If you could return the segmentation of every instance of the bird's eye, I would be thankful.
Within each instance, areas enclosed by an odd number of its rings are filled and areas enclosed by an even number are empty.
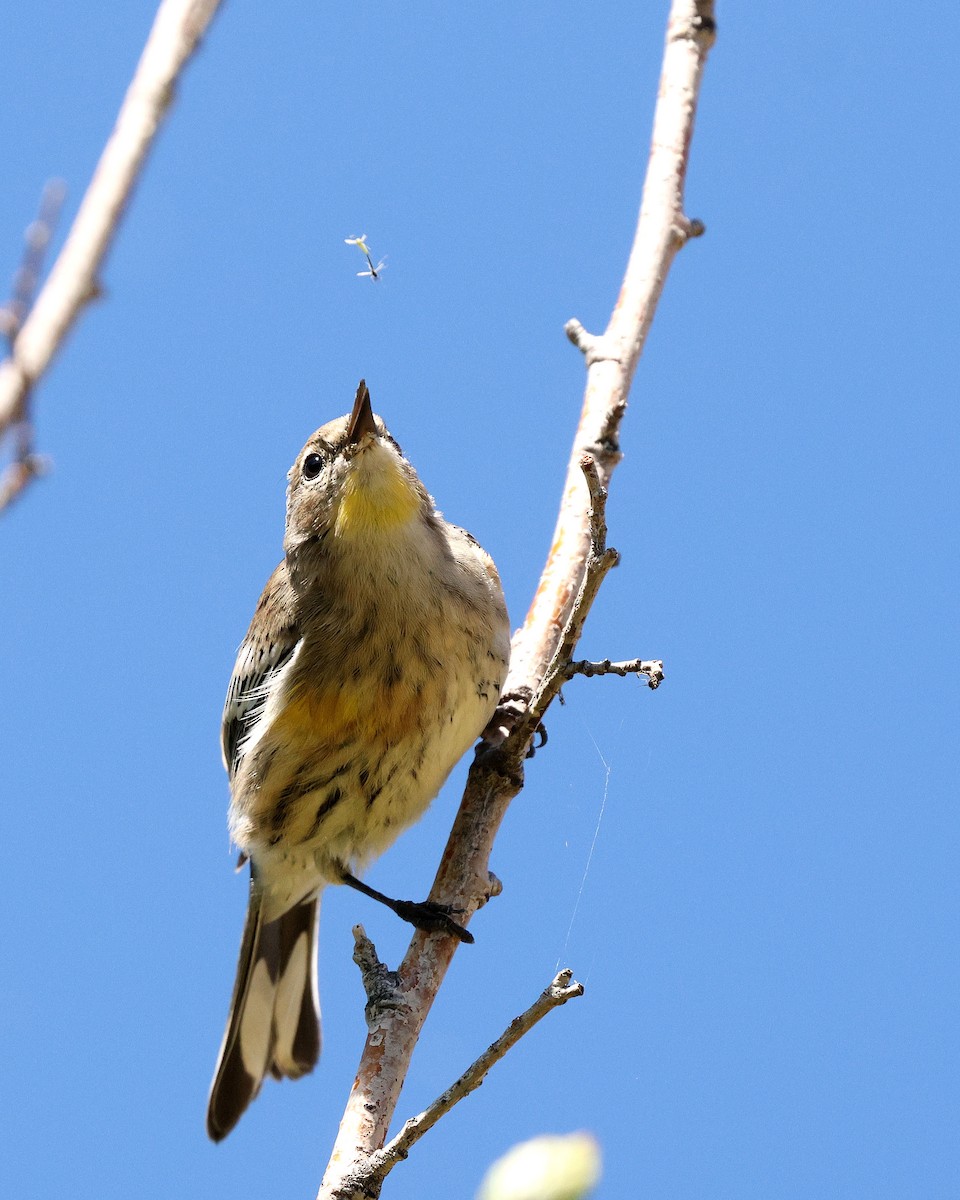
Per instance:
[[[323,466],[323,460],[322,456],[316,453],[312,453],[305,458],[302,469],[304,478],[310,480],[316,478],[319,474]]]

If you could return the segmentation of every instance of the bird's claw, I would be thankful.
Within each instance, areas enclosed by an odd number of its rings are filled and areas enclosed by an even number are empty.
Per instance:
[[[394,911],[404,920],[426,932],[442,932],[457,937],[461,942],[472,944],[475,940],[472,934],[452,918],[452,913],[460,913],[464,910],[432,902],[396,901]]]

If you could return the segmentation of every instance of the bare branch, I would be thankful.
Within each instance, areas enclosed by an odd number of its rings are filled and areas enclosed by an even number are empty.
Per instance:
[[[407,1158],[411,1147],[460,1101],[479,1087],[494,1064],[504,1057],[509,1050],[549,1012],[584,993],[583,985],[572,980],[572,971],[564,968],[529,1008],[513,1020],[501,1036],[448,1088],[425,1110],[405,1123],[401,1132],[381,1150],[373,1153],[365,1166],[362,1180],[344,1181],[344,1187],[338,1195],[343,1200],[352,1195],[362,1195],[369,1192],[371,1184],[379,1188],[388,1173],[399,1162]]]
[[[617,662],[606,659],[599,661],[580,660],[568,662],[564,671],[564,677],[569,680],[578,674],[588,678],[602,675],[613,674],[623,677],[630,675],[648,675],[648,686],[652,689],[656,689],[664,679],[663,661],[659,660],[646,660],[636,659]]]
[[[617,303],[606,330],[599,337],[588,334],[579,321],[567,322],[566,333],[584,353],[589,374],[579,426],[575,437],[551,551],[521,634],[514,642],[508,692],[533,682],[534,690],[576,598],[589,545],[588,507],[582,486],[580,460],[585,452],[596,461],[600,483],[605,487],[620,458],[619,431],[631,383],[672,261],[686,240],[703,232],[702,222],[690,222],[683,212],[683,188],[702,72],[715,36],[712,0],[672,0],[651,145],[636,234]]]
[[[618,301],[607,330],[597,340],[575,324],[567,332],[584,350],[588,368],[587,385],[551,551],[524,625],[515,637],[503,704],[478,752],[429,899],[460,909],[466,924],[489,888],[487,865],[493,841],[509,803],[523,785],[524,759],[546,705],[559,689],[596,588],[617,557],[605,545],[604,501],[607,484],[620,457],[619,430],[631,381],[672,260],[686,240],[699,230],[683,214],[683,186],[701,76],[714,36],[713,0],[672,0],[650,154],[636,236]],[[380,1183],[370,1179],[370,1160],[384,1143],[416,1041],[459,942],[450,935],[416,932],[397,974],[402,1005],[373,1019],[318,1200],[379,1195]]]
[[[175,83],[219,7],[221,0],[163,0],[118,116],[65,243],[37,300],[17,333],[10,356],[0,364],[0,437],[25,418],[28,395],[49,365],[85,305],[99,294],[98,276],[148,152],[173,97]]]

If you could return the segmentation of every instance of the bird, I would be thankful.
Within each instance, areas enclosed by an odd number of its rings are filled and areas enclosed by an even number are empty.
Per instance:
[[[320,1057],[321,1039],[316,964],[319,897],[327,884],[346,884],[382,902],[413,924],[473,941],[473,937],[440,905],[393,900],[360,881],[362,869],[423,815],[456,763],[487,726],[496,709],[509,662],[509,625],[501,582],[493,561],[468,532],[447,522],[372,405],[368,387],[361,379],[351,413],[325,424],[308,439],[288,473],[284,557],[265,586],[235,662],[222,715],[222,751],[230,786],[229,832],[250,872],[249,898],[234,989],[208,1102],[206,1131],[215,1142],[227,1137],[268,1076],[297,1078],[311,1071]]]

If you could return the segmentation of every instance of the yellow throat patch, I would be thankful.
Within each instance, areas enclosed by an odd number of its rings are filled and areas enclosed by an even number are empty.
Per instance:
[[[351,537],[386,531],[408,522],[414,517],[420,505],[419,495],[403,474],[399,464],[387,450],[375,446],[364,452],[365,461],[358,461],[354,469],[347,476],[337,515],[334,532],[336,537]]]

